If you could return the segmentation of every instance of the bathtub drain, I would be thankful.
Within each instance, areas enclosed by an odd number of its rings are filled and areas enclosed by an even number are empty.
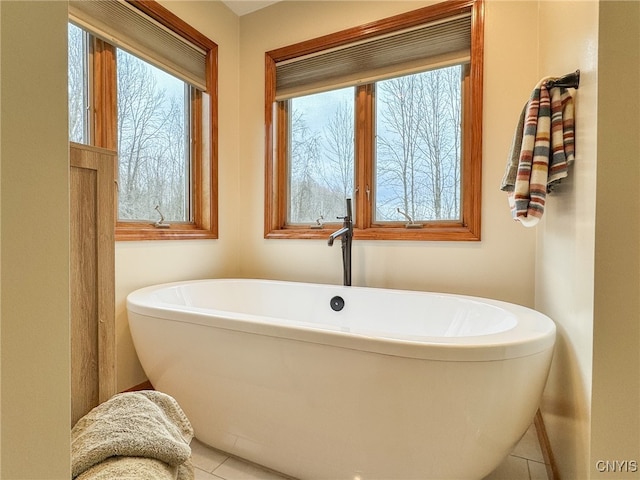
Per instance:
[[[335,296],[330,300],[330,304],[331,308],[335,311],[339,311],[342,310],[345,304],[345,302],[343,298],[339,296]]]

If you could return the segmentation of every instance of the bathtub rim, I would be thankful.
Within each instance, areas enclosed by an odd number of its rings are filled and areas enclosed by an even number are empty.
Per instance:
[[[171,282],[152,285],[135,290],[127,296],[127,312],[131,323],[131,313],[138,315],[169,321],[181,322],[239,332],[338,347],[400,357],[439,361],[497,361],[529,356],[554,348],[556,329],[555,323],[546,315],[524,306],[498,300],[474,296],[446,293],[358,286],[344,287],[340,285],[261,279],[225,278],[214,278]],[[275,284],[320,287],[337,292],[345,292],[349,289],[360,290],[424,294],[442,297],[449,297],[483,303],[506,310],[515,315],[518,321],[514,328],[498,333],[475,336],[441,337],[416,337],[412,339],[401,339],[384,336],[384,332],[376,332],[377,336],[348,332],[308,323],[221,310],[215,310],[165,303],[159,304],[151,302],[151,294],[157,290],[190,284],[208,282],[264,282]],[[532,328],[532,324],[544,323],[544,328]]]

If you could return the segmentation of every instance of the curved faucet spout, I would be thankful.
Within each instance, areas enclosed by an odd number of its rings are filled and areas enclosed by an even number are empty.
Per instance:
[[[350,229],[349,227],[344,227],[332,233],[328,239],[328,245],[331,246],[333,245],[335,239],[341,237],[343,237],[349,233]]]

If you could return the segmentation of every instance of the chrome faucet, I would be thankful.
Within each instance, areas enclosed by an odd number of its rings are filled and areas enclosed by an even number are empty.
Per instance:
[[[328,245],[332,246],[336,238],[341,238],[343,267],[343,282],[345,286],[351,286],[351,252],[353,233],[352,208],[351,203],[351,199],[347,197],[346,201],[347,213],[345,217],[336,217],[343,220],[343,227],[331,234],[328,240]]]

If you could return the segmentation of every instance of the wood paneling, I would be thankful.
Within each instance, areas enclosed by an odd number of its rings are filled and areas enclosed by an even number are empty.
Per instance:
[[[116,155],[113,151],[71,143],[70,149],[71,219],[71,373],[72,425],[92,408],[116,393],[115,334],[114,248],[115,199],[115,173]]]

